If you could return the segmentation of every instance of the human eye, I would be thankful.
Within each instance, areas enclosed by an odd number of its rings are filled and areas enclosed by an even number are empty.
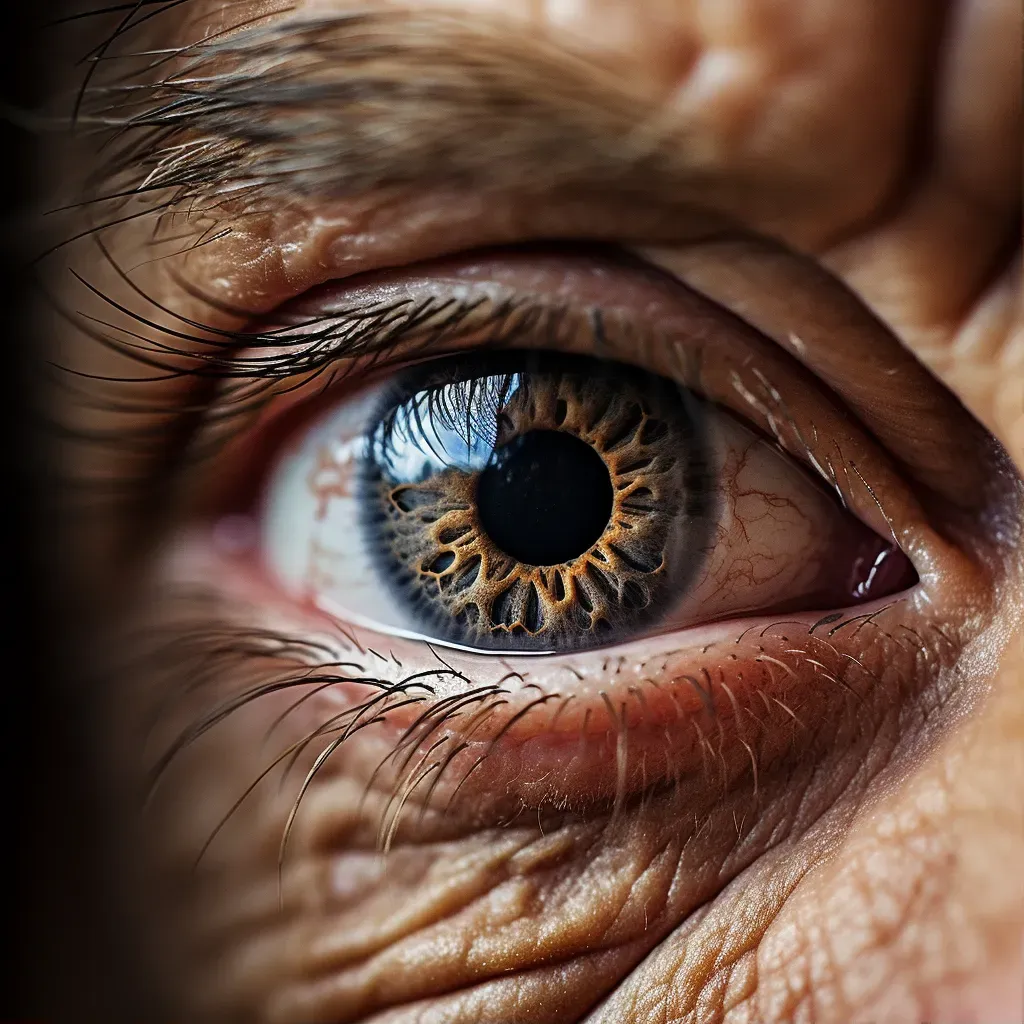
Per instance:
[[[521,329],[499,319],[491,328],[479,304],[473,315],[485,352],[423,361],[328,405],[321,395],[315,420],[291,431],[248,532],[260,534],[265,567],[296,597],[365,627],[478,649],[564,653],[755,613],[810,612],[879,600],[914,583],[914,570],[891,536],[886,541],[848,510],[857,499],[838,438],[831,436],[801,462],[742,416],[744,407],[774,405],[775,430],[800,429],[769,379],[741,371],[751,351],[705,355],[706,339],[664,338],[678,364],[676,378],[701,367],[733,385],[729,405],[707,401],[684,384],[621,362],[537,347],[495,351],[494,339],[506,345],[550,344],[551,334],[531,331],[522,301],[512,297]],[[602,326],[602,344],[615,350],[630,324],[625,309],[606,311],[595,305],[578,312]],[[577,347],[594,351],[593,330]],[[637,276],[637,269],[612,268],[612,275]]]
[[[768,336],[642,258],[609,250],[551,245],[478,251],[324,284],[277,308],[246,331],[247,342],[224,367],[226,387],[191,444],[201,452],[218,433],[229,437],[185,476],[193,509],[163,546],[183,585],[213,580],[229,614],[278,623],[287,636],[318,638],[301,657],[287,644],[277,678],[231,688],[169,747],[175,754],[229,710],[251,700],[277,707],[304,753],[319,749],[302,794],[333,761],[376,741],[406,751],[369,766],[363,783],[388,793],[378,828],[388,849],[407,826],[408,800],[421,801],[416,820],[482,815],[492,799],[494,821],[573,806],[594,815],[675,787],[692,773],[760,794],[771,763],[807,756],[808,719],[837,728],[884,719],[918,688],[937,686],[985,593],[971,558],[932,521],[943,506],[909,480],[877,433],[912,447],[920,438],[893,433],[865,383],[833,373],[828,384]],[[956,415],[939,392],[920,391],[922,417]],[[504,779],[505,766],[528,750],[534,768]],[[551,483],[550,458],[559,477],[582,476],[567,492]],[[897,361],[896,368],[925,389],[924,377]],[[939,475],[929,483],[949,490],[958,484]],[[564,501],[550,523],[542,506]]]
[[[898,340],[897,329],[845,284],[835,239],[859,225],[861,184],[833,196],[837,162],[813,189],[776,151],[717,168],[730,139],[693,137],[638,96],[645,81],[508,25],[440,10],[334,10],[329,3],[286,14],[195,1],[203,42],[121,37],[162,26],[163,4],[134,8],[94,63],[78,112],[97,137],[95,172],[65,204],[84,220],[43,264],[55,324],[52,407],[60,432],[62,553],[98,678],[98,736],[129,799],[134,875],[124,884],[142,909],[147,957],[177,995],[184,1019],[220,1021],[649,1021],[676,1017],[787,1020],[834,997],[830,969],[851,985],[886,974],[888,962],[859,971],[852,949],[885,944],[954,840],[891,842],[934,813],[946,790],[917,791],[912,809],[871,818],[983,699],[1021,603],[1022,467],[987,428]],[[917,884],[893,895],[871,866],[891,850],[912,850]],[[827,900],[851,890],[874,902],[852,923]],[[813,955],[825,927],[834,946],[823,969]],[[853,841],[877,824],[878,845]]]
[[[253,320],[226,354],[216,342],[200,367],[213,381],[168,499],[176,512],[152,546],[152,598],[128,647],[155,687],[128,704],[153,729],[148,755],[158,810],[214,771],[219,795],[197,814],[161,813],[185,859],[202,875],[228,860],[248,864],[284,909],[311,896],[309,870],[327,845],[345,894],[323,925],[368,919],[370,932],[354,944],[327,936],[302,947],[296,971],[270,986],[242,967],[234,981],[287,1020],[327,1011],[354,1018],[403,1000],[445,997],[414,972],[389,991],[376,982],[425,937],[446,971],[445,936],[543,970],[550,953],[533,946],[536,929],[558,929],[557,954],[582,959],[609,926],[590,888],[610,884],[632,941],[648,949],[716,885],[699,872],[708,858],[730,874],[762,861],[778,829],[832,814],[861,773],[920,742],[920,708],[943,703],[963,650],[984,633],[994,598],[993,557],[1011,536],[964,527],[984,516],[1005,527],[1019,482],[994,443],[839,290],[772,245],[718,237],[698,265],[745,264],[753,303],[764,266],[778,259],[814,305],[814,320],[786,317],[788,348],[777,340],[771,294],[741,317],[644,257],[602,247],[551,245],[484,249],[324,282]],[[443,867],[446,853],[487,859],[505,834],[527,860],[527,883],[545,909],[484,924],[509,891],[485,866]],[[408,893],[426,909],[361,965],[395,911],[390,871],[407,871],[425,849],[434,869]],[[500,518],[509,503],[563,498],[544,486],[553,449],[559,476],[592,473],[558,513],[574,524]],[[651,858],[665,860],[640,890],[647,908],[684,874],[654,927],[618,881],[600,881],[605,857],[621,858],[629,879]],[[855,362],[815,340],[833,328],[856,331]],[[463,914],[441,910],[450,883],[481,891]],[[547,857],[566,857],[575,878],[563,898]],[[617,491],[636,514],[624,531],[615,517]],[[912,420],[879,399],[900,387]],[[585,986],[571,989],[570,1014],[590,1000]],[[375,879],[364,895],[351,891],[348,876]],[[958,461],[966,446],[976,454],[980,476]],[[490,977],[485,952],[467,975]],[[260,856],[239,851],[259,834]]]

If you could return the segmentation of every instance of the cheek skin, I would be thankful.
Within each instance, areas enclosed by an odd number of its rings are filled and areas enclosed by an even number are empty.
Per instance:
[[[438,996],[439,1007],[472,1000],[476,986],[486,985],[494,1002],[487,1014],[465,1020],[525,1019],[509,1011],[523,994],[520,977],[537,973],[538,1021],[574,1020],[674,927],[781,835],[801,828],[864,768],[875,769],[896,736],[892,728],[882,744],[849,744],[851,717],[822,729],[820,739],[849,751],[821,781],[800,761],[764,774],[756,801],[747,787],[724,796],[713,767],[698,773],[693,785],[655,796],[609,819],[561,822],[558,829],[528,813],[500,830],[450,821],[439,826],[417,806],[406,808],[407,834],[396,836],[385,863],[372,852],[385,795],[361,782],[359,747],[333,765],[305,803],[289,847],[283,880],[284,913],[279,915],[276,864],[283,817],[290,808],[292,785],[281,799],[276,783],[265,788],[232,820],[191,875],[195,849],[254,773],[243,752],[267,728],[269,707],[258,718],[242,716],[192,751],[170,790],[188,798],[190,806],[156,805],[150,828],[162,859],[158,905],[167,962],[185,972],[212,1021],[241,1006],[255,1020],[355,1021],[375,1011]],[[706,804],[690,799],[698,788],[718,797]],[[563,967],[581,981],[565,987]],[[482,790],[472,799],[495,798]]]
[[[769,856],[718,897],[705,918],[672,936],[592,1019],[603,1022],[622,1020],[649,1022],[724,1014],[726,1019],[769,1021],[869,1020],[1008,1021],[1020,1018],[1021,931],[1024,885],[1016,868],[1021,850],[1020,811],[999,796],[1021,780],[1024,720],[1017,695],[1000,693],[980,716],[921,761],[914,777],[833,829],[823,822],[817,843],[809,843],[795,856]]]

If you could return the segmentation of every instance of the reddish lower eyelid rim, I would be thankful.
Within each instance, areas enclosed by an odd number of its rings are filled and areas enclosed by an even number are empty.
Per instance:
[[[377,697],[390,685],[396,705],[410,694],[396,687],[413,674],[434,670],[435,694],[393,710],[378,702],[373,727],[361,730],[355,743],[377,750],[382,760],[401,743],[415,765],[422,758],[440,767],[429,789],[429,804],[458,819],[459,807],[477,817],[511,807],[592,807],[634,797],[646,789],[692,777],[724,786],[742,773],[767,770],[777,756],[803,751],[836,722],[853,722],[856,731],[870,731],[873,719],[892,714],[903,700],[930,685],[959,655],[981,596],[968,586],[954,600],[920,601],[917,588],[851,609],[731,622],[574,656],[532,657],[472,656],[356,629],[286,597],[247,556],[225,558],[202,529],[178,549],[174,577],[186,583],[214,581],[218,594],[237,610],[243,628],[259,620],[285,635],[328,638],[332,661],[363,664],[302,701],[290,724],[305,734]],[[271,716],[284,711],[305,694],[301,679],[318,668],[305,660],[295,668],[298,684],[264,705]],[[392,791],[408,781],[393,759],[366,784]],[[489,715],[469,691],[496,684],[511,692],[494,695],[495,708]],[[380,686],[356,681],[377,676]]]
[[[433,700],[439,710],[432,718],[428,701],[382,712],[380,735],[386,747],[411,737],[443,770],[432,784],[431,797],[442,808],[458,794],[470,804],[501,794],[501,800],[533,807],[583,806],[627,799],[648,788],[697,774],[757,771],[751,765],[809,740],[821,721],[856,710],[866,728],[871,715],[885,713],[901,693],[927,684],[918,661],[923,645],[900,644],[891,632],[906,614],[906,601],[892,598],[875,608],[796,618],[758,623],[701,649],[662,652],[623,671],[629,652],[590,652],[587,662],[606,661],[598,675],[575,679],[570,658],[507,665],[527,676],[548,674],[558,685],[531,685],[520,677],[514,695],[493,697],[494,709],[487,713],[488,698],[474,699],[468,689],[461,707],[457,698]],[[326,718],[365,696],[355,684],[325,695],[320,713]],[[955,653],[947,635],[936,635],[923,662],[932,675]],[[457,658],[445,659],[453,668],[466,668]]]

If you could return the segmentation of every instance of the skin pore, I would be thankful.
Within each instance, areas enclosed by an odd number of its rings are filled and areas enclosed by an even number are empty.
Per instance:
[[[76,376],[52,400],[72,439],[61,449],[69,472],[92,483],[90,516],[68,499],[66,584],[81,598],[107,749],[128,852],[120,884],[137,910],[140,958],[184,1020],[294,1022],[1010,1021],[1020,1019],[1024,935],[1024,589],[1024,333],[1020,301],[1020,13],[1011,2],[667,2],[353,4],[331,0],[282,5],[188,0],[110,45],[127,71],[100,66],[80,109],[84,128],[110,117],[122,131],[80,163],[88,180],[58,183],[80,196],[131,195],[88,204],[45,272],[54,303],[55,360]],[[920,577],[912,590],[858,606],[703,622],[577,655],[487,657],[383,633],[286,596],[244,550],[220,542],[210,524],[241,507],[274,457],[275,436],[414,360],[497,344],[599,355],[694,385],[837,490],[846,512],[899,545]],[[422,292],[483,297],[457,328],[429,316],[386,321],[391,334],[318,350],[317,327]],[[541,312],[493,326],[482,318],[511,294]]]

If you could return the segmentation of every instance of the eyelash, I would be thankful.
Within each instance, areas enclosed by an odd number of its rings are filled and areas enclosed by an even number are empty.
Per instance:
[[[170,356],[190,355],[202,365],[183,367],[140,352],[140,346],[118,339],[118,332],[140,340],[142,336],[64,309],[63,313],[96,340],[150,367],[171,375],[201,379],[277,382],[311,374],[318,375],[339,361],[367,356],[378,357],[388,353],[428,319],[441,318],[422,339],[423,348],[434,347],[445,333],[457,331],[464,321],[486,303],[482,298],[466,304],[450,298],[439,302],[429,297],[418,304],[407,298],[391,304],[369,303],[302,321],[286,329],[263,331],[225,330],[181,317],[141,291],[116,262],[100,238],[95,239],[103,255],[121,280],[144,301],[198,333],[170,329],[116,301],[73,271],[75,278],[92,294],[142,328],[156,331],[164,338],[185,343],[179,347],[144,339]],[[501,343],[504,327],[513,314],[529,315],[527,303],[506,302],[492,313],[491,327],[496,343]],[[241,349],[290,349],[276,357],[239,358]],[[190,294],[211,306],[239,317],[252,316],[241,310],[227,310],[213,299],[190,288]],[[561,311],[551,306],[534,306],[531,315],[557,317]],[[345,325],[326,329],[319,337],[308,329],[319,323],[335,325],[341,319]],[[198,355],[185,345],[215,350]],[[116,333],[99,333],[103,327]],[[310,350],[311,336],[316,341]]]
[[[292,690],[303,691],[271,724],[265,739],[307,701],[340,687],[352,685],[371,689],[371,695],[322,720],[269,761],[213,827],[195,858],[197,867],[225,825],[266,776],[284,764],[286,778],[310,745],[321,739],[328,741],[301,782],[282,833],[279,854],[280,873],[299,807],[314,778],[331,756],[360,731],[386,722],[389,714],[429,704],[401,733],[372,772],[367,791],[388,763],[403,753],[407,754],[391,786],[377,834],[377,848],[386,854],[395,836],[403,808],[402,794],[417,786],[416,775],[423,770],[422,759],[409,770],[426,740],[467,713],[471,727],[505,703],[502,684],[526,677],[509,666],[495,685],[482,685],[450,664],[434,647],[427,645],[437,666],[389,680],[365,671],[366,662],[334,661],[335,646],[282,631],[232,627],[224,616],[223,599],[211,593],[174,591],[164,595],[171,605],[181,603],[195,619],[193,623],[163,622],[171,644],[179,644],[182,636],[189,637],[188,660],[168,664],[168,650],[157,643],[160,634],[148,631],[144,641],[155,660],[144,665],[164,671],[174,684],[190,678],[189,690],[170,689],[148,726],[152,733],[171,700],[194,695],[208,680],[230,674],[232,658],[247,669],[253,659],[281,659],[293,666],[305,657],[306,668],[284,672],[245,689],[195,719],[168,744],[150,774],[149,800],[177,760],[216,725],[263,697]],[[855,684],[859,675],[883,690],[889,686],[858,657],[841,654],[829,639],[857,623],[855,632],[875,623],[874,619],[900,603],[899,598],[868,614],[828,615],[807,627],[807,636],[819,645],[804,657],[820,675],[865,704]],[[729,784],[730,767],[723,756],[721,725],[716,753],[695,721],[701,749],[702,785],[714,793]],[[575,696],[554,692],[531,701],[493,739],[457,785],[443,814],[450,813],[467,779],[481,767],[499,739],[513,724],[521,726],[530,712],[552,701],[566,708]],[[588,806],[550,805],[546,814],[588,814],[620,807],[628,796],[646,799],[672,779],[667,778],[638,793],[616,792]],[[712,650],[737,647],[755,627],[761,640],[770,636],[791,644],[788,627],[807,624],[782,619],[742,630],[732,638],[702,648],[702,657]],[[717,722],[712,693],[720,670],[712,659],[684,678]],[[429,783],[433,793],[465,744],[466,733],[454,733],[428,748],[442,771]],[[814,744],[814,733],[799,715],[801,709],[757,688],[767,716],[781,710],[804,740]],[[956,646],[942,630],[936,629],[936,642],[930,646],[915,630],[907,629],[915,658],[942,660],[943,645]],[[756,794],[760,768],[755,750],[758,737],[748,734],[742,745]],[[393,653],[389,659],[347,634],[353,653],[402,667]],[[437,679],[465,686],[463,692],[437,700]],[[790,670],[759,644],[768,678],[775,666]],[[495,824],[506,827],[534,809],[523,806]],[[605,677],[615,661],[621,671],[623,656],[605,657],[599,671]],[[614,718],[617,729],[636,728],[640,723],[621,724],[628,717],[625,705]],[[765,727],[758,713],[742,707],[754,729]],[[728,694],[732,710],[740,712],[723,677],[718,685]],[[655,660],[667,663],[675,651],[658,653]],[[843,668],[825,669],[831,655]],[[567,662],[565,669],[582,681],[584,677]],[[895,684],[901,691],[908,681],[899,678]],[[211,631],[210,621],[223,623]]]

